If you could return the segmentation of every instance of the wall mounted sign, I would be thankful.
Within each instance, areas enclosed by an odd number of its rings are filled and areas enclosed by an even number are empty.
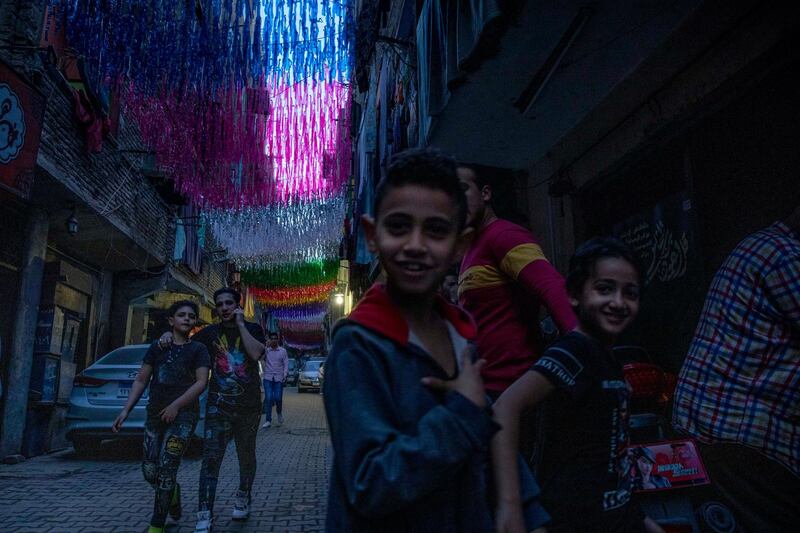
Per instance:
[[[8,66],[0,60],[0,187],[10,190],[24,198],[28,198],[33,181],[43,118],[45,99],[38,91],[29,85]]]

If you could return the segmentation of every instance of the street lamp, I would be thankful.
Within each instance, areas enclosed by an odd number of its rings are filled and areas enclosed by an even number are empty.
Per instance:
[[[338,294],[334,294],[334,303],[338,306],[340,306],[344,304],[344,295],[340,293],[336,293]]]
[[[76,218],[74,207],[72,212],[68,218],[65,223],[68,234],[72,236],[76,235],[78,231],[79,227],[79,223],[77,217]]]

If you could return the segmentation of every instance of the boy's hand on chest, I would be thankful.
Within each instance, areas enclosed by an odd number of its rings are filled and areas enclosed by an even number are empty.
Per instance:
[[[474,347],[467,347],[459,356],[458,375],[453,379],[445,380],[436,377],[430,376],[422,378],[422,383],[429,388],[446,393],[452,391],[456,391],[478,407],[482,408],[486,407],[486,397],[480,371],[486,360],[481,359],[474,363],[472,362]]]

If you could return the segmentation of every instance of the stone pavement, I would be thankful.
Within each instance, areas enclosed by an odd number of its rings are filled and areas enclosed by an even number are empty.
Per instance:
[[[40,457],[15,465],[0,465],[0,531],[4,533],[139,532],[146,531],[153,505],[153,492],[142,476],[140,465],[141,442],[108,441],[97,458],[77,458],[71,449]],[[234,522],[229,519],[238,485],[238,472],[234,443],[230,444],[221,470],[216,501],[215,532],[314,532],[323,530],[331,454],[321,395],[317,394],[297,394],[296,389],[288,388],[284,396],[285,424],[280,428],[260,429],[257,443],[258,469],[252,495],[251,515],[247,522]],[[185,456],[177,477],[182,487],[184,514],[178,525],[168,526],[167,532],[186,533],[194,531],[198,479],[201,460],[198,450]]]

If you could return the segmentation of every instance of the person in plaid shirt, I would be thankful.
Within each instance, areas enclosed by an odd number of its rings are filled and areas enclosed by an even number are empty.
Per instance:
[[[695,437],[702,443],[703,455],[712,479],[721,496],[726,499],[747,531],[796,531],[800,524],[800,360],[800,210],[800,206],[783,222],[778,222],[745,238],[729,255],[714,277],[690,348],[679,376],[672,419],[675,427]]]

